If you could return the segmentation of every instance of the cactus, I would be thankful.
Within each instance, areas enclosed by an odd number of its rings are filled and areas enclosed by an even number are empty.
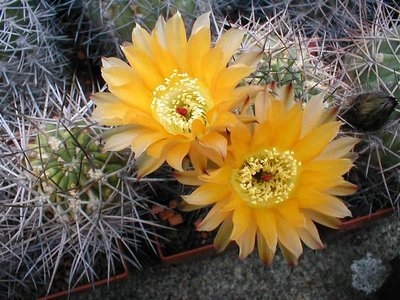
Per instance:
[[[302,28],[308,37],[317,36],[324,36],[328,38],[341,38],[346,37],[346,33],[343,31],[343,27],[352,28],[354,24],[354,19],[361,15],[366,19],[373,19],[373,6],[376,1],[364,0],[359,1],[345,0],[288,0],[280,1],[268,0],[262,1],[256,1],[258,5],[255,5],[255,13],[262,16],[264,14],[276,15],[285,10],[291,23]]]
[[[13,125],[16,114],[33,114],[32,110],[40,111],[47,101],[46,93],[53,85],[64,85],[67,77],[67,60],[60,44],[67,39],[60,32],[56,8],[45,1],[22,0],[0,1],[0,39],[1,43],[0,52],[0,113]]]
[[[102,205],[101,200],[106,200],[111,196],[119,181],[117,174],[125,167],[126,161],[114,154],[101,151],[102,146],[97,140],[93,141],[91,136],[87,129],[77,126],[70,128],[57,128],[55,124],[49,124],[45,131],[37,136],[35,143],[29,145],[30,150],[28,156],[33,175],[37,177],[37,188],[40,194],[49,195],[49,200],[52,204],[48,212],[52,217],[58,214],[70,221],[77,221],[77,214],[81,208],[85,213],[90,215],[94,211],[98,211]]]
[[[389,124],[389,125],[384,127],[384,130],[379,135],[375,144],[375,148],[372,152],[370,157],[368,157],[370,165],[377,168],[382,168],[385,172],[390,173],[391,170],[396,171],[400,166],[400,128],[399,123],[394,122]]]
[[[83,49],[87,57],[95,63],[95,65],[100,65],[100,58],[104,56],[114,56],[123,57],[120,46],[123,42],[131,40],[131,34],[135,23],[151,30],[160,15],[166,17],[172,15],[176,10],[180,10],[181,14],[192,16],[187,20],[193,20],[198,11],[198,6],[195,0],[97,0],[83,1],[81,0],[70,0],[68,5],[64,5],[64,14],[63,19],[68,31],[72,31],[76,43],[75,47]]]
[[[266,21],[262,23],[255,19],[255,15],[246,19],[243,25],[241,20],[231,26],[242,28],[248,32],[243,45],[245,51],[252,48],[263,49],[263,57],[258,65],[258,69],[253,78],[252,83],[269,83],[273,81],[280,85],[292,83],[294,86],[295,96],[307,100],[309,96],[315,95],[321,92],[332,92],[343,84],[341,81],[336,80],[336,74],[337,54],[334,50],[329,52],[318,45],[326,44],[323,39],[310,39],[305,37],[302,33],[301,28],[293,27],[288,19],[288,15],[283,12],[277,16],[269,18],[265,15]]]
[[[358,31],[348,31],[350,35],[350,39],[353,43],[352,49],[347,48],[344,63],[344,68],[346,71],[346,80],[350,82],[361,91],[381,91],[386,93],[395,98],[400,99],[400,20],[394,15],[398,10],[400,6],[394,7],[379,3],[375,9],[375,19],[371,22],[361,19],[358,25]]]
[[[6,251],[3,261],[14,260],[11,266],[14,285],[20,289],[43,284],[46,289],[45,293],[49,293],[63,261],[70,260],[71,266],[67,280],[68,286],[72,289],[82,278],[91,283],[97,279],[95,259],[101,254],[107,258],[106,268],[109,276],[113,275],[115,265],[123,255],[135,267],[140,266],[135,253],[145,243],[151,244],[152,233],[147,226],[153,223],[144,220],[143,216],[148,213],[147,204],[147,186],[142,183],[135,183],[136,166],[131,153],[114,153],[102,151],[101,136],[104,130],[87,119],[93,105],[85,100],[85,96],[79,85],[74,84],[68,94],[54,86],[48,97],[54,109],[35,115],[19,115],[14,125],[0,117],[0,129],[2,141],[0,148],[0,176],[5,179],[1,184],[0,192],[5,194],[0,199],[0,237],[3,233],[8,238],[2,242]],[[117,239],[128,249],[126,255],[121,252]],[[25,287],[21,287],[20,282],[24,282]]]
[[[263,76],[263,80],[267,83],[274,81],[280,85],[291,83],[294,85],[296,96],[299,97],[305,92],[310,95],[315,95],[326,89],[327,86],[325,82],[327,77],[321,62],[311,55],[306,41],[302,42],[297,42],[296,36],[291,38],[285,37],[281,38],[271,34],[266,38],[265,49],[265,56],[261,61],[259,71]]]
[[[361,190],[349,203],[365,203],[372,209],[383,207],[394,206],[397,201],[399,191],[398,176],[398,167],[400,162],[399,143],[399,115],[397,106],[400,98],[399,72],[398,68],[400,56],[399,32],[398,4],[389,5],[382,2],[378,2],[372,7],[374,18],[369,20],[363,16],[354,17],[354,24],[352,28],[345,28],[344,32],[349,36],[345,40],[349,43],[341,50],[344,54],[342,79],[349,86],[350,94],[355,94],[355,97],[350,97],[343,105],[341,115],[355,134],[363,140],[358,146],[359,157],[356,162],[357,170],[351,174],[359,185]]]

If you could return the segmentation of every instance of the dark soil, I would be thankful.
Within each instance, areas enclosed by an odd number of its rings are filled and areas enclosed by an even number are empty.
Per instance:
[[[212,244],[215,236],[216,232],[202,232],[196,230],[195,222],[199,219],[203,219],[206,215],[208,211],[207,209],[202,209],[197,211],[191,212],[180,212],[183,217],[184,222],[172,228],[176,230],[156,230],[168,240],[161,240],[160,244],[163,250],[163,255],[168,256],[183,252],[189,250],[195,249],[207,245]],[[163,225],[168,226],[167,222],[161,221]]]
[[[154,216],[156,221],[160,224],[170,228],[157,228],[156,230],[157,234],[161,235],[164,239],[160,239],[160,243],[164,256],[168,256],[201,247],[212,243],[215,236],[216,232],[200,232],[196,230],[196,226],[207,214],[210,208],[204,208],[189,212],[181,211],[179,206],[182,202],[181,195],[185,195],[189,194],[193,191],[193,187],[183,186],[177,182],[172,181],[170,182],[154,185],[154,191],[157,196],[158,194],[157,202],[167,210],[171,210],[176,214],[180,214],[183,219],[183,223],[173,226],[171,226],[167,220],[162,220],[159,215]],[[179,202],[178,207],[172,209],[169,208],[171,200]],[[158,197],[162,194],[162,198]]]
[[[353,216],[352,218],[356,218],[361,216],[368,215],[372,213],[386,208],[393,207],[395,203],[392,203],[400,193],[400,185],[398,182],[397,170],[392,170],[395,172],[387,172],[384,174],[385,178],[384,182],[381,172],[377,170],[370,169],[368,173],[360,167],[355,167],[349,172],[347,180],[357,185],[359,190],[353,195],[344,198]]]

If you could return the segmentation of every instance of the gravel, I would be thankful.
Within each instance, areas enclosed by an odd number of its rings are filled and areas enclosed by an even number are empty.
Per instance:
[[[372,299],[362,292],[355,290],[352,286],[352,275],[351,266],[354,261],[363,258],[369,253],[383,262],[390,269],[390,260],[400,253],[400,220],[396,215],[381,221],[372,227],[348,234],[326,242],[327,249],[320,251],[313,251],[306,248],[297,268],[291,269],[282,258],[281,254],[277,255],[273,264],[269,267],[264,266],[258,259],[257,253],[253,253],[250,257],[243,261],[239,260],[236,247],[216,257],[200,258],[192,262],[176,265],[165,266],[161,264],[145,266],[141,272],[131,270],[128,280],[103,287],[99,287],[90,292],[71,296],[70,299],[161,299],[293,299],[297,300],[304,299]]]

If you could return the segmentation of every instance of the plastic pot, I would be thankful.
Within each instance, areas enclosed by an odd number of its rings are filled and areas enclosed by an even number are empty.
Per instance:
[[[373,225],[376,221],[385,217],[393,214],[395,211],[393,207],[389,207],[389,208],[382,209],[367,215],[358,217],[350,220],[344,221],[341,226],[338,230],[340,232],[345,232],[353,230],[361,227],[365,227]]]
[[[158,238],[156,235],[157,251],[159,256],[162,263],[167,265],[190,261],[194,259],[194,258],[198,258],[208,256],[216,255],[216,251],[213,244],[209,244],[201,247],[185,251],[176,254],[170,255],[165,255]]]

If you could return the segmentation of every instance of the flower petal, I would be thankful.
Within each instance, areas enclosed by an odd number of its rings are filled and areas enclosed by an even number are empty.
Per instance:
[[[317,191],[312,188],[307,187],[303,187],[300,192],[298,191],[295,196],[299,198],[299,208],[307,208],[323,214],[339,218],[343,218],[351,215],[351,213],[341,200],[333,196]]]
[[[182,171],[184,172],[180,172],[174,173],[174,176],[178,182],[185,185],[189,185],[198,186],[204,183],[203,182],[203,181],[198,178],[199,174],[199,172],[195,171]]]
[[[171,54],[165,49],[160,45],[159,39],[157,33],[158,32],[153,32],[150,42],[152,51],[153,53],[153,57],[160,70],[162,74],[165,78],[170,77],[174,70],[178,69],[178,67],[177,63]]]
[[[201,173],[205,171],[207,163],[207,157],[202,154],[200,147],[197,143],[193,143],[195,144],[192,144],[189,150],[189,154],[190,160],[192,164],[194,169],[199,172],[201,172]]]
[[[224,190],[222,185],[210,183],[206,183],[197,189],[190,195],[182,196],[183,199],[190,204],[199,205],[207,205],[212,204],[227,197],[231,192],[225,188]]]
[[[166,159],[167,162],[170,166],[179,171],[183,171],[182,166],[182,161],[184,158],[188,153],[190,146],[190,142],[185,142],[183,143],[179,143],[172,147],[168,152]]]
[[[306,228],[302,227],[296,228],[298,234],[300,238],[309,248],[314,249],[323,249],[324,245],[320,239],[317,228],[316,227],[312,221],[312,220],[307,218],[306,221]]]
[[[213,48],[212,48],[204,55],[200,65],[201,72],[199,72],[200,75],[204,82],[207,86],[212,88],[213,86],[213,80],[215,76],[221,69],[225,67],[225,65],[221,64],[221,60],[223,59],[223,54],[219,49]],[[214,102],[218,103],[218,97],[217,99],[213,93]],[[213,91],[215,90],[214,88]]]
[[[318,95],[311,97],[310,101],[307,103],[304,109],[303,119],[301,129],[301,138],[302,138],[319,125],[320,120],[323,112],[324,110],[323,98],[324,94],[318,94]]]
[[[284,106],[287,111],[291,109],[294,104],[296,103],[294,100],[294,88],[292,84],[288,84],[290,85],[285,85],[278,88],[273,92],[276,94],[276,99],[280,99],[282,102]]]
[[[256,68],[258,63],[261,59],[263,56],[263,51],[256,51],[252,50],[254,51],[249,51],[242,54],[238,56],[238,57],[233,64],[230,65],[233,66],[238,64],[241,64],[246,65],[254,69]]]
[[[234,127],[240,123],[235,115],[230,112],[219,112],[221,113],[217,113],[215,117],[211,120],[210,121],[210,127],[214,130],[223,132],[224,131],[228,128]]]
[[[181,71],[184,72],[187,68],[188,63],[187,62],[187,55],[186,53],[187,43],[185,27],[183,21],[179,12],[178,12],[166,22],[165,30],[165,34],[167,47],[170,52],[179,65]]]
[[[296,159],[303,162],[308,161],[316,157],[321,154],[323,150],[327,147],[329,142],[338,134],[339,128],[341,124],[340,122],[331,122],[323,125],[315,129],[303,138],[298,141],[292,148],[295,153]]]
[[[258,229],[257,234],[257,241],[258,251],[260,258],[265,265],[271,265],[275,254],[275,248],[273,249],[270,248],[264,238],[260,231]]]
[[[159,141],[160,140],[165,139],[165,135],[163,133],[151,131],[146,128],[139,128],[141,129],[137,129],[135,135],[134,139],[131,144],[132,151],[135,152],[135,157],[139,157],[140,156],[146,151],[149,146]]]
[[[324,214],[308,209],[300,209],[305,212],[303,213],[312,219],[314,221],[320,224],[331,228],[336,229],[340,227],[341,223],[340,219],[336,218],[337,217],[328,216]]]
[[[132,141],[136,135],[136,128],[132,128],[131,126],[123,126],[125,127],[121,127],[113,129],[107,132],[108,137],[106,139],[106,143],[104,147],[104,151],[118,151],[128,147],[131,145]]]
[[[200,30],[205,29],[210,30],[210,19],[209,17],[211,12],[206,12],[198,17],[195,21],[192,28],[191,35],[192,36],[198,33]]]
[[[278,210],[280,214],[283,219],[285,219],[288,224],[294,227],[303,227],[306,225],[304,216],[299,209],[298,202],[293,199],[289,199],[276,206],[277,212]]]
[[[135,27],[132,31],[132,41],[133,45],[139,49],[144,52],[151,52],[150,43],[150,37],[149,33],[145,30],[138,24],[137,23]]]
[[[215,86],[213,86],[217,89],[223,89],[225,88],[232,89],[239,84],[239,82],[245,78],[247,76],[252,73],[253,69],[253,68],[245,65],[237,64],[226,68],[222,69],[216,77]]]
[[[229,244],[231,240],[230,237],[232,233],[233,227],[232,218],[228,216],[222,223],[214,240],[214,246],[216,250],[217,253],[219,253],[226,249],[226,248]]]
[[[227,141],[225,137],[219,133],[214,131],[204,135],[198,138],[200,145],[204,146],[204,147],[212,149],[217,151],[223,158],[226,157],[227,147]]]
[[[244,31],[232,28],[227,31],[221,36],[216,45],[215,48],[219,50],[223,53],[222,59],[220,63],[224,66],[226,65],[231,58],[235,51],[237,50],[241,43],[245,34],[245,32]]]
[[[268,245],[268,248],[274,251],[275,251],[277,243],[277,235],[276,222],[275,215],[267,209],[265,210],[260,210],[256,211],[254,215],[260,232],[261,232],[263,237]]]
[[[278,217],[276,221],[278,239],[280,243],[281,244],[296,257],[300,256],[303,250],[301,242],[297,233],[294,227],[287,223],[286,220],[281,217]]]
[[[248,226],[245,231],[236,241],[240,249],[239,256],[241,260],[245,259],[251,252],[253,252],[255,244],[255,239],[257,227],[255,222],[253,221],[255,220],[250,220]]]
[[[351,137],[343,137],[338,139],[337,139],[330,143],[323,151],[319,156],[314,159],[319,160],[323,160],[336,159],[344,157],[359,141],[360,143],[360,139],[355,138]]]
[[[106,125],[112,126],[117,125],[124,125],[129,124],[131,118],[131,114],[132,108],[117,97],[110,93],[101,92],[93,94],[91,98],[96,105],[96,108],[92,114],[92,118],[101,124]]]
[[[352,168],[353,164],[351,160],[347,159],[336,159],[332,160],[316,160],[304,163],[302,166],[302,170],[305,171],[311,171],[318,172],[327,173],[334,176],[340,176],[346,173]]]
[[[231,240],[236,240],[240,238],[246,230],[252,218],[252,213],[251,209],[244,204],[239,208],[241,209],[235,209],[233,213],[232,219],[233,223],[233,229],[231,237],[230,236]]]
[[[287,149],[291,147],[298,139],[300,135],[301,129],[301,124],[303,115],[301,105],[300,103],[295,103],[292,107],[289,112],[286,113],[286,118],[284,119],[279,127],[280,133],[276,134],[273,143],[277,148],[282,149]]]
[[[340,184],[336,185],[336,186],[324,191],[325,192],[328,194],[332,195],[345,196],[353,194],[356,192],[357,192],[358,188],[357,186],[349,182],[343,180]]]
[[[298,263],[298,259],[300,255],[297,255],[292,252],[283,245],[283,244],[279,242],[279,247],[283,255],[283,256],[288,263],[290,267],[295,267]]]
[[[149,156],[144,153],[135,161],[137,161],[138,171],[137,178],[139,179],[151,173],[160,167],[163,163],[165,161],[165,157],[154,158],[154,157]]]
[[[231,213],[231,212],[222,211],[221,212],[220,207],[218,202],[209,212],[202,222],[198,225],[196,229],[199,231],[212,231],[220,225],[226,218],[230,217]]]
[[[311,187],[319,191],[324,191],[328,189],[332,188],[343,182],[343,178],[338,175],[332,174],[326,172],[322,172],[304,171],[301,174],[297,184],[301,187]]]
[[[195,34],[190,37],[188,42],[187,49],[188,60],[192,71],[191,74],[196,77],[201,77],[201,68],[203,59],[210,49],[211,38],[210,35],[210,30],[207,28],[202,28]]]
[[[130,62],[135,72],[139,75],[141,79],[149,90],[153,91],[156,87],[164,83],[164,79],[160,71],[151,58],[148,53],[144,52],[137,48],[133,47],[122,47],[123,52],[127,57],[131,57]]]

